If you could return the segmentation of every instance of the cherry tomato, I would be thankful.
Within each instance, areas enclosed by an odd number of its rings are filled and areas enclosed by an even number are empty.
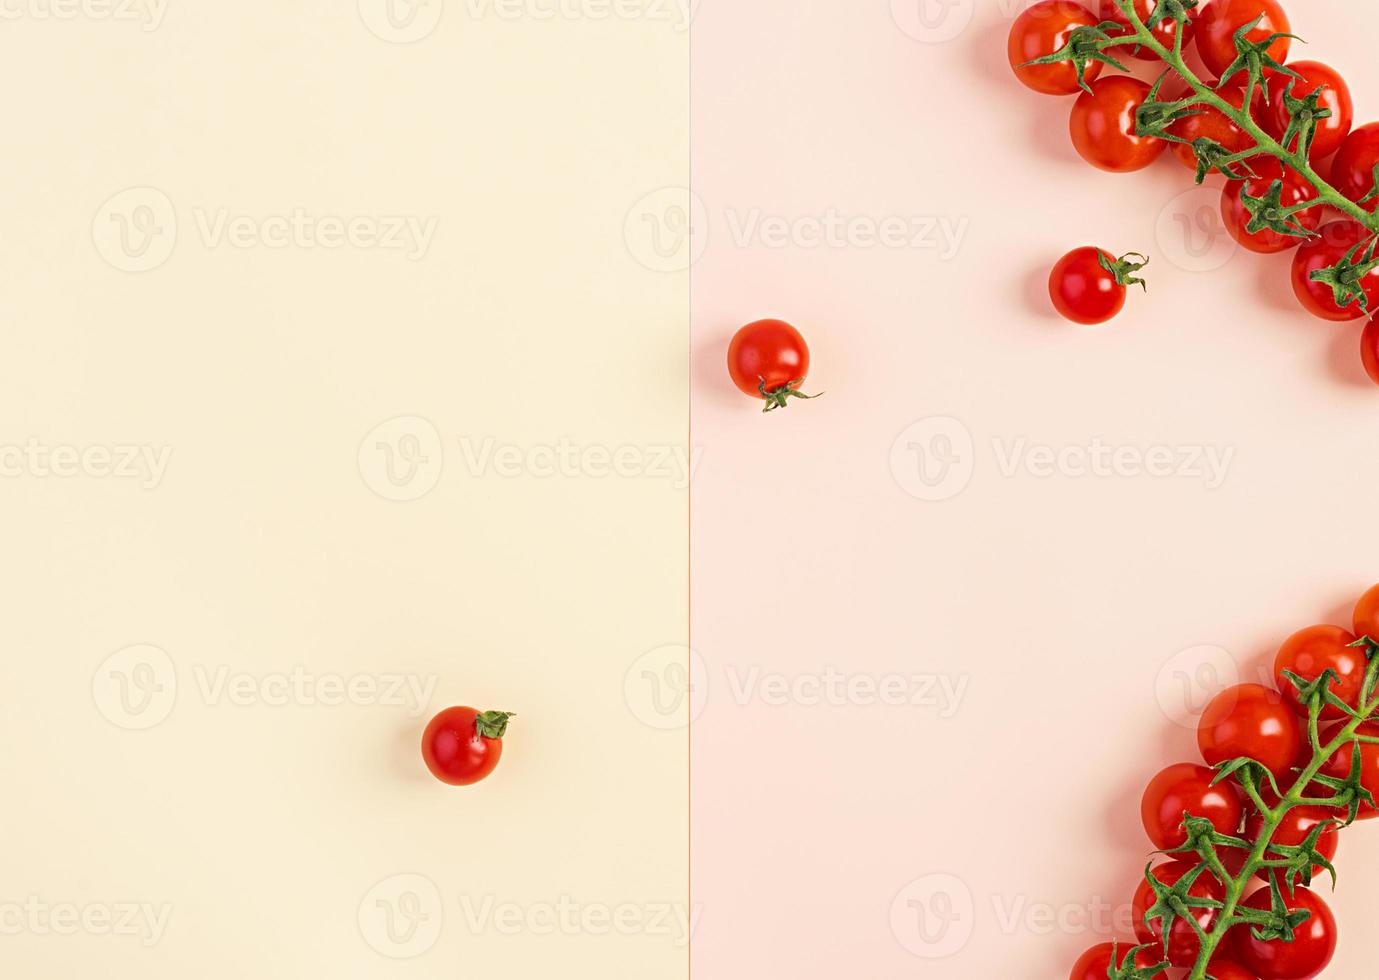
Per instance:
[[[1367,660],[1363,650],[1352,646],[1357,637],[1341,627],[1322,625],[1307,628],[1295,633],[1285,641],[1275,658],[1274,673],[1279,689],[1299,713],[1306,715],[1307,707],[1301,703],[1296,686],[1284,676],[1286,671],[1312,682],[1329,668],[1336,676],[1329,689],[1343,702],[1354,707],[1358,706]],[[1321,717],[1325,719],[1341,719],[1346,714],[1333,705],[1323,704]]]
[[[1178,161],[1195,172],[1199,164],[1190,143],[1200,138],[1208,138],[1218,143],[1231,153],[1241,152],[1255,145],[1253,139],[1233,121],[1216,108],[1202,105],[1196,107],[1199,111],[1172,124],[1168,129],[1169,133],[1189,142],[1172,144],[1173,154]],[[1243,86],[1229,85],[1216,93],[1238,109],[1242,109],[1245,101],[1245,90]],[[1257,92],[1252,104],[1252,114],[1257,116],[1262,96]],[[1181,98],[1187,89],[1180,85],[1172,98]]]
[[[1199,16],[1196,31],[1197,47],[1208,70],[1217,78],[1236,60],[1238,53],[1234,38],[1238,31],[1262,16],[1258,26],[1246,35],[1249,40],[1259,42],[1276,33],[1291,34],[1290,23],[1278,0],[1211,0]],[[1269,47],[1268,54],[1280,63],[1285,63],[1291,44],[1289,38],[1280,38]]]
[[[1209,973],[1213,980],[1258,980],[1255,974],[1236,963],[1229,960],[1213,960],[1210,965]]]
[[[1337,931],[1335,919],[1326,903],[1310,889],[1299,887],[1293,895],[1283,890],[1284,900],[1290,910],[1305,910],[1311,913],[1308,919],[1295,929],[1293,941],[1288,943],[1282,939],[1263,941],[1256,939],[1251,928],[1245,925],[1238,926],[1233,930],[1238,959],[1263,980],[1309,980],[1319,975],[1329,964],[1335,953],[1337,942]],[[1245,901],[1243,907],[1266,911],[1273,906],[1269,889],[1261,889]]]
[[[1361,336],[1361,352],[1362,362],[1367,374],[1374,383],[1379,384],[1379,319],[1375,319],[1366,324]]]
[[[1301,80],[1280,72],[1271,72],[1267,82],[1267,106],[1261,113],[1261,127],[1277,140],[1285,136],[1290,120],[1285,101],[1290,85],[1292,98],[1303,99],[1319,88],[1325,89],[1319,101],[1321,108],[1331,110],[1332,116],[1316,121],[1310,156],[1315,159],[1322,159],[1337,151],[1346,140],[1354,120],[1354,106],[1349,86],[1336,70],[1322,63],[1314,61],[1297,61],[1286,66],[1302,76]]]
[[[1067,254],[1054,266],[1049,279],[1050,297],[1057,312],[1068,320],[1087,325],[1104,323],[1117,315],[1125,305],[1127,285],[1141,282],[1132,275],[1144,265],[1134,260],[1144,257],[1132,255],[1118,260],[1106,251],[1092,247],[1081,247]]]
[[[799,389],[809,372],[810,362],[809,348],[800,332],[790,324],[776,319],[763,319],[748,324],[740,329],[730,342],[727,357],[728,370],[734,383],[743,393],[766,401],[765,411],[786,407],[788,397],[817,397],[802,394]]]
[[[1329,861],[1334,862],[1339,842],[1339,826],[1333,822],[1338,818],[1335,812],[1321,807],[1309,806],[1297,806],[1287,813],[1273,835],[1272,843],[1287,846],[1301,846],[1316,826],[1330,822],[1332,826],[1321,834],[1316,845],[1318,852]],[[1264,818],[1260,813],[1252,810],[1245,822],[1245,839],[1252,841],[1257,841],[1263,832]],[[1314,865],[1313,870],[1314,877],[1322,875],[1325,870],[1319,865]],[[1255,875],[1267,881],[1266,869],[1259,869]],[[1266,794],[1266,802],[1273,804],[1272,794]],[[1270,857],[1283,858],[1282,853]]]
[[[1106,980],[1111,976],[1112,966],[1123,967],[1129,958],[1130,950],[1134,948],[1134,943],[1102,943],[1086,951],[1075,964],[1070,975],[1070,980]],[[1135,966],[1148,968],[1159,965],[1162,961],[1149,950],[1143,950],[1135,956]]]
[[[1145,921],[1146,912],[1156,903],[1154,891],[1148,879],[1142,879],[1136,891],[1132,903],[1132,916],[1137,937],[1142,944],[1154,944],[1155,951],[1162,948],[1163,923],[1158,918],[1151,923]],[[1187,967],[1194,965],[1200,953],[1200,942],[1190,922],[1184,917],[1173,922],[1167,946],[1167,960],[1172,966]],[[1225,896],[1225,889],[1209,870],[1204,870],[1194,880],[1188,891],[1190,897],[1223,901]],[[1154,877],[1163,885],[1171,888],[1196,868],[1199,862],[1192,861],[1176,861],[1153,868]],[[1218,913],[1215,909],[1194,910],[1194,918],[1204,931],[1209,932],[1216,924]]]
[[[1212,769],[1183,762],[1164,769],[1151,780],[1142,798],[1141,807],[1142,820],[1147,834],[1157,849],[1170,850],[1182,846],[1188,839],[1183,821],[1185,812],[1197,817],[1208,819],[1218,831],[1224,834],[1234,834],[1238,831],[1243,815],[1241,800],[1235,788],[1228,783],[1212,786],[1216,774]]]
[[[1379,745],[1368,743],[1358,743],[1360,748],[1360,783],[1379,801]],[[1353,768],[1353,744],[1343,747],[1330,757],[1323,767],[1323,774],[1340,779],[1349,779]],[[1338,723],[1322,730],[1318,735],[1322,744],[1326,745],[1336,738],[1345,723]],[[1372,737],[1379,737],[1379,722],[1366,722],[1357,729],[1357,734]],[[1367,803],[1362,805],[1358,815],[1359,819],[1373,819],[1379,817],[1379,811]]]
[[[1008,60],[1018,79],[1033,91],[1053,95],[1070,95],[1080,91],[1075,67],[1069,62],[1040,65],[1027,65],[1031,61],[1052,54],[1066,46],[1074,29],[1095,25],[1099,22],[1084,6],[1071,0],[1043,0],[1025,11],[1015,20],[1008,38]],[[1105,65],[1094,60],[1085,67],[1085,79],[1090,82],[1098,76]]]
[[[1154,27],[1153,34],[1156,40],[1169,50],[1173,50],[1177,24],[1173,18],[1167,18]],[[1128,33],[1129,20],[1114,0],[1100,0],[1100,16],[1102,22],[1112,21],[1127,28]],[[1124,52],[1135,58],[1146,60],[1156,60],[1158,56],[1140,45],[1132,47],[1112,49],[1111,54],[1116,55]],[[1148,23],[1148,19],[1158,0],[1135,0],[1135,12],[1142,22]],[[1184,49],[1191,42],[1200,8],[1193,8],[1189,13],[1189,18],[1184,27]]]
[[[1303,244],[1294,255],[1292,273],[1294,291],[1301,305],[1309,312],[1323,319],[1340,322],[1362,318],[1366,313],[1357,300],[1343,308],[1336,303],[1333,289],[1328,284],[1311,281],[1312,272],[1337,265],[1357,244],[1366,243],[1375,236],[1356,221],[1346,219],[1323,225],[1318,231],[1318,237]],[[1362,285],[1371,313],[1379,311],[1379,267],[1363,277]]]
[[[1375,190],[1374,169],[1379,163],[1379,123],[1371,123],[1356,128],[1347,136],[1332,161],[1331,182],[1337,191],[1350,200],[1358,202]],[[1362,206],[1373,212],[1379,204],[1379,197],[1365,202]]]
[[[1090,164],[1105,171],[1123,173],[1140,170],[1154,162],[1167,146],[1164,140],[1136,135],[1135,111],[1145,100],[1150,90],[1149,84],[1127,76],[1119,75],[1100,78],[1091,84],[1091,93],[1083,92],[1074,105],[1070,120],[1070,133],[1077,152]]]
[[[1318,195],[1312,184],[1291,168],[1285,168],[1275,157],[1265,157],[1251,164],[1257,176],[1248,180],[1227,182],[1222,192],[1222,214],[1226,227],[1234,239],[1249,251],[1268,254],[1285,251],[1300,246],[1305,238],[1285,235],[1266,228],[1251,234],[1247,229],[1252,217],[1241,198],[1245,193],[1256,199],[1267,194],[1275,182],[1281,179],[1283,183],[1280,201],[1285,208],[1317,199]],[[1319,205],[1292,215],[1291,223],[1314,232],[1322,223],[1323,207]]]
[[[1379,584],[1365,593],[1357,603],[1353,615],[1354,632],[1359,637],[1368,637],[1373,640],[1379,641]]]
[[[1249,757],[1261,763],[1280,780],[1297,763],[1304,743],[1304,735],[1297,714],[1279,693],[1263,685],[1246,684],[1229,688],[1219,694],[1208,704],[1199,721],[1198,741],[1204,760],[1212,766],[1240,757]]]
[[[450,707],[436,715],[427,725],[422,738],[422,754],[427,766],[436,778],[450,785],[465,786],[479,782],[491,774],[500,761],[503,745],[502,741],[512,714],[507,712],[479,712],[471,707]]]

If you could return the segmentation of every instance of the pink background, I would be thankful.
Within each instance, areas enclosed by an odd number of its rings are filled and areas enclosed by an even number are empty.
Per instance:
[[[693,956],[696,977],[1063,977],[1084,947],[1112,935],[1079,919],[1094,898],[1125,904],[1148,854],[1136,804],[1145,779],[1167,763],[1197,759],[1192,728],[1178,724],[1181,673],[1198,680],[1190,702],[1233,664],[1248,675],[1295,629],[1320,621],[1347,622],[1350,602],[1379,577],[1372,520],[1379,396],[1358,369],[1357,329],[1314,322],[1293,304],[1285,258],[1232,254],[1191,189],[1190,175],[1167,157],[1140,175],[1108,176],[1081,164],[1066,140],[1068,101],[1039,97],[1016,84],[1004,61],[1013,3],[959,1],[922,41],[899,26],[915,23],[913,1],[703,3],[693,32],[693,184],[708,214],[706,251],[693,271],[693,441],[705,453],[693,494],[693,642],[707,669],[706,701],[693,731],[694,900],[704,908]],[[793,320],[811,339],[819,400],[764,419],[728,383],[720,358],[738,325],[769,314]],[[1086,244],[1152,253],[1150,292],[1104,329],[1075,328],[1052,317],[1042,288],[1049,266],[1068,248]],[[1086,446],[1096,437],[1115,447],[1215,447],[1234,456],[1219,488],[1189,477],[1004,474],[994,445]],[[951,262],[926,249],[743,242],[754,212],[795,221],[832,210],[848,216],[966,219],[969,231]],[[849,675],[943,675],[968,687],[952,718],[934,708],[765,698],[752,677],[818,675],[830,666]],[[908,426],[932,416],[953,417],[970,437],[971,484],[940,502],[914,499],[891,468],[891,445]],[[1357,976],[1367,957],[1368,912],[1379,898],[1379,827],[1361,827],[1341,842],[1341,954],[1329,976]],[[1309,0],[1293,26],[1352,81],[1361,122],[1379,116],[1379,71],[1343,0]],[[911,898],[928,899],[936,882],[950,902],[949,931],[918,936]]]

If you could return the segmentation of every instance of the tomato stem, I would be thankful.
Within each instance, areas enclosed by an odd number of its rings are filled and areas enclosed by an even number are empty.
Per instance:
[[[803,383],[803,379],[793,380],[775,389],[768,391],[765,381],[762,377],[759,381],[759,393],[765,401],[764,413],[788,407],[788,399],[793,397],[807,400],[823,396],[824,392],[813,395],[803,394],[797,387]]]

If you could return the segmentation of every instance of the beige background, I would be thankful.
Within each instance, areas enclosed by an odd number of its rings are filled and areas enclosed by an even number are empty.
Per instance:
[[[673,7],[589,4],[553,18],[472,0],[387,12],[369,0],[267,5],[174,0],[165,8],[86,5],[58,18],[47,3],[11,5],[3,22],[8,176],[0,200],[0,309],[8,338],[0,365],[0,507],[4,543],[0,833],[8,841],[0,882],[0,974],[30,978],[453,977],[683,977],[686,971],[686,751],[682,705],[650,696],[685,635],[686,486],[661,459],[685,441],[686,262],[635,206],[642,195],[686,184],[687,35]],[[518,711],[500,771],[474,790],[449,790],[425,774],[415,745],[429,713],[454,702]],[[428,245],[392,234],[396,217],[432,232]]]

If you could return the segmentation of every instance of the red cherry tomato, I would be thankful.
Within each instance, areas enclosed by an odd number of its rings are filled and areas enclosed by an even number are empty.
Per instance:
[[[1233,961],[1225,960],[1213,960],[1210,966],[1209,973],[1214,980],[1258,980],[1256,975]]]
[[[1074,105],[1070,120],[1070,133],[1077,152],[1090,164],[1107,172],[1124,173],[1140,170],[1154,162],[1167,146],[1163,140],[1136,135],[1135,111],[1147,98],[1150,86],[1126,75],[1101,77],[1091,84],[1091,93],[1083,92]]]
[[[1286,208],[1317,199],[1318,194],[1312,184],[1291,168],[1285,168],[1275,157],[1264,157],[1251,165],[1258,176],[1247,180],[1227,182],[1222,192],[1222,214],[1226,227],[1234,239],[1250,251],[1267,254],[1285,251],[1300,246],[1305,238],[1285,235],[1266,228],[1251,234],[1247,229],[1252,217],[1241,197],[1246,194],[1256,198],[1265,196],[1280,178],[1283,184],[1280,202]],[[1291,223],[1314,232],[1322,223],[1323,207],[1319,205],[1293,215]]]
[[[1296,928],[1292,943],[1281,939],[1262,941],[1254,937],[1252,929],[1246,925],[1238,926],[1233,930],[1238,959],[1263,980],[1309,980],[1319,975],[1329,964],[1335,953],[1337,942],[1337,931],[1335,919],[1326,903],[1308,888],[1299,887],[1292,896],[1284,889],[1284,901],[1290,910],[1307,910],[1310,914],[1309,918]],[[1242,904],[1245,908],[1267,910],[1273,906],[1269,889],[1259,890]]]
[[[766,411],[785,406],[789,397],[815,397],[804,395],[798,390],[810,371],[810,350],[800,332],[790,324],[776,319],[763,319],[746,325],[739,330],[730,342],[727,358],[728,370],[735,385],[744,393],[766,401]]]
[[[1379,384],[1379,319],[1375,319],[1366,324],[1361,336],[1361,351],[1362,363],[1368,376],[1375,384]]]
[[[1208,819],[1218,831],[1224,834],[1235,834],[1239,829],[1244,812],[1237,790],[1227,783],[1211,785],[1217,774],[1212,770],[1198,765],[1183,763],[1165,768],[1151,780],[1142,798],[1141,811],[1143,824],[1152,843],[1158,850],[1171,850],[1183,845],[1188,837],[1183,821],[1185,812],[1197,817]]]
[[[1356,300],[1344,308],[1336,303],[1333,289],[1329,285],[1310,280],[1313,272],[1336,265],[1357,245],[1370,241],[1375,236],[1356,221],[1346,219],[1329,223],[1318,229],[1318,237],[1303,244],[1294,255],[1292,273],[1294,291],[1301,305],[1309,312],[1323,319],[1340,322],[1358,319],[1367,314]],[[1368,301],[1370,314],[1379,311],[1379,267],[1363,278],[1362,287]]]
[[[1218,143],[1231,153],[1241,152],[1255,145],[1254,140],[1233,121],[1216,108],[1202,105],[1195,114],[1182,118],[1168,128],[1169,133],[1189,142],[1172,144],[1173,154],[1178,161],[1194,172],[1199,164],[1190,143],[1200,138],[1208,138]],[[1244,86],[1229,85],[1216,93],[1238,109],[1243,108],[1245,97]],[[1262,96],[1257,92],[1252,104],[1252,114],[1257,116]],[[1186,91],[1185,87],[1179,86],[1173,98],[1181,98]]]
[[[1286,814],[1272,837],[1272,844],[1296,847],[1302,845],[1315,827],[1332,821],[1332,826],[1321,834],[1316,845],[1319,853],[1333,864],[1339,841],[1339,825],[1334,823],[1338,817],[1334,811],[1312,806],[1297,806]],[[1245,822],[1245,839],[1256,842],[1262,834],[1264,819],[1260,813],[1252,810]],[[1322,875],[1325,871],[1319,864],[1313,867],[1314,877]],[[1267,881],[1266,869],[1259,869],[1255,875]],[[1266,794],[1266,802],[1274,803],[1271,794]],[[1283,854],[1269,855],[1281,859]]]
[[[1379,801],[1379,745],[1368,743],[1358,743],[1360,748],[1360,784]],[[1333,754],[1323,766],[1323,774],[1340,779],[1349,779],[1353,768],[1353,745],[1346,745]],[[1336,738],[1345,723],[1337,723],[1322,730],[1319,734],[1321,744],[1326,745]],[[1357,729],[1357,734],[1379,738],[1379,722],[1366,722]],[[1379,811],[1368,804],[1362,804],[1358,815],[1359,819],[1373,819],[1379,817]]]
[[[1025,11],[1015,20],[1008,38],[1008,60],[1018,79],[1028,87],[1043,94],[1068,95],[1081,91],[1073,64],[1068,62],[1040,65],[1027,65],[1031,61],[1052,54],[1066,46],[1073,31],[1079,27],[1095,26],[1099,21],[1085,7],[1070,0],[1043,0]],[[1085,68],[1085,79],[1090,82],[1100,74],[1104,66],[1101,62],[1092,61]]]
[[[422,740],[422,752],[426,765],[436,778],[450,785],[465,786],[479,782],[491,774],[501,760],[503,741],[511,714],[506,712],[479,712],[471,707],[450,707],[435,716],[426,727]]]
[[[1173,18],[1167,18],[1153,28],[1154,38],[1167,49],[1173,50],[1177,24]],[[1102,22],[1112,21],[1127,28],[1128,33],[1129,20],[1114,0],[1100,0],[1100,16]],[[1158,56],[1140,45],[1132,47],[1112,49],[1111,54],[1116,55],[1124,52],[1135,58],[1146,60],[1156,60]],[[1142,22],[1148,23],[1148,19],[1158,0],[1135,0],[1135,12]],[[1191,42],[1200,8],[1193,8],[1189,13],[1189,18],[1184,27],[1184,49]]]
[[[1198,742],[1204,759],[1211,767],[1239,757],[1249,757],[1261,763],[1281,780],[1298,761],[1304,742],[1302,726],[1296,713],[1279,693],[1263,685],[1246,684],[1229,688],[1219,694],[1208,704],[1199,721]]]
[[[1349,86],[1336,70],[1322,63],[1314,61],[1297,61],[1286,66],[1302,76],[1301,80],[1280,72],[1272,72],[1267,82],[1268,104],[1261,114],[1261,127],[1277,140],[1284,136],[1290,122],[1285,100],[1290,84],[1292,98],[1303,99],[1319,88],[1325,87],[1320,102],[1321,108],[1331,110],[1332,116],[1316,121],[1310,157],[1320,160],[1337,151],[1346,140],[1354,120],[1354,106]]]
[[[1350,200],[1358,202],[1375,190],[1374,169],[1379,163],[1379,123],[1371,123],[1359,127],[1350,132],[1333,159],[1331,181],[1336,190]],[[1379,204],[1379,199],[1371,199],[1362,205],[1372,212]]]
[[[1154,944],[1155,951],[1162,948],[1163,922],[1157,918],[1152,924],[1145,921],[1146,914],[1156,902],[1154,891],[1148,880],[1142,879],[1136,891],[1132,903],[1132,916],[1137,937],[1142,944]],[[1190,922],[1185,917],[1175,921],[1170,931],[1167,947],[1167,960],[1172,966],[1187,967],[1194,965],[1200,953],[1200,943]],[[1225,896],[1225,889],[1209,870],[1204,870],[1194,880],[1188,891],[1190,897],[1223,901]],[[1192,861],[1176,861],[1153,868],[1154,877],[1164,886],[1171,888],[1197,867],[1199,862]],[[1194,910],[1194,918],[1204,931],[1209,932],[1216,924],[1218,913],[1215,909]]]
[[[1130,256],[1118,260],[1106,251],[1092,247],[1081,247],[1067,254],[1054,266],[1049,279],[1050,297],[1057,312],[1067,319],[1077,323],[1090,325],[1104,323],[1117,315],[1125,305],[1127,285],[1136,282],[1132,274],[1143,266],[1134,260],[1143,256]]]
[[[1198,18],[1196,33],[1197,47],[1208,70],[1217,78],[1236,60],[1238,53],[1234,38],[1238,31],[1262,16],[1258,26],[1246,35],[1249,40],[1259,42],[1276,33],[1291,34],[1290,23],[1281,5],[1275,0],[1211,0]],[[1268,54],[1280,63],[1285,63],[1291,44],[1289,38],[1280,38],[1269,47]]]
[[[1306,715],[1307,707],[1300,702],[1296,687],[1284,674],[1290,672],[1308,681],[1313,681],[1329,668],[1337,676],[1330,686],[1330,691],[1346,704],[1357,708],[1367,662],[1364,652],[1353,645],[1356,639],[1352,633],[1340,627],[1322,625],[1307,628],[1294,634],[1285,641],[1275,658],[1274,671],[1278,688],[1300,714]],[[1341,719],[1346,714],[1333,705],[1324,704],[1321,717],[1325,719]]]
[[[1105,980],[1112,975],[1112,966],[1123,967],[1129,958],[1129,954],[1134,945],[1130,943],[1102,943],[1086,951],[1075,964],[1070,975],[1070,980]],[[1139,967],[1151,968],[1160,964],[1161,960],[1149,950],[1143,950],[1135,956],[1135,965]]]
[[[1357,603],[1353,615],[1353,621],[1354,631],[1357,637],[1368,637],[1373,640],[1379,641],[1379,584],[1366,592]]]

